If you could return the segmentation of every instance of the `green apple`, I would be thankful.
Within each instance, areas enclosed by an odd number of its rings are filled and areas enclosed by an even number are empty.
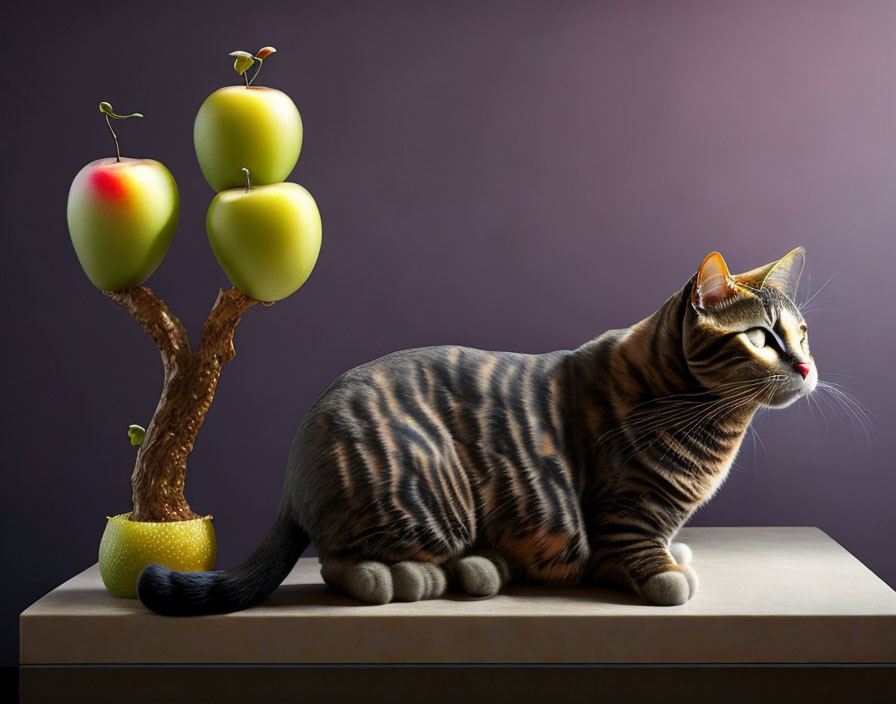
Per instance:
[[[291,295],[307,280],[317,260],[321,243],[321,219],[316,203],[308,191],[298,184],[287,182],[225,190],[216,195],[209,208],[206,222],[209,241],[220,265],[232,283],[247,295],[259,301],[276,301]]]
[[[295,166],[302,146],[303,129],[299,112],[292,100],[283,92],[268,87],[228,86],[214,92],[204,101],[197,114],[194,124],[194,145],[202,173],[214,190],[219,191],[240,186],[244,179],[241,169],[248,167],[257,186],[285,181]]]
[[[170,171],[157,160],[122,157],[119,162],[114,158],[99,159],[84,166],[76,176],[69,191],[67,210],[68,227],[74,248],[81,265],[91,282],[101,290],[121,290],[142,284],[160,264],[173,238],[179,216],[179,195],[176,183]]]

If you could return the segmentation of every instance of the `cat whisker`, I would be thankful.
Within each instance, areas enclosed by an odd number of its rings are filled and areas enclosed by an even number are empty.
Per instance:
[[[842,409],[855,426],[861,427],[866,437],[866,441],[870,444],[874,421],[878,420],[846,391],[828,382],[819,381],[816,391],[820,393],[818,397],[833,405],[831,407]]]
[[[737,383],[741,388],[739,393],[702,404],[688,413],[673,417],[669,423],[665,418],[656,419],[652,422],[624,424],[621,430],[635,430],[641,433],[629,441],[635,453],[648,449],[655,441],[641,442],[646,438],[659,432],[672,429],[678,424],[677,433],[685,436],[702,432],[713,421],[728,413],[757,400],[770,392],[775,381],[784,378],[780,375],[773,375],[761,379]],[[623,458],[624,462],[632,455],[628,454]]]
[[[836,275],[837,272],[834,272],[828,279],[817,291],[804,301],[800,304],[797,305],[801,312],[824,290]]]
[[[731,413],[745,406],[757,401],[761,402],[773,387],[773,382],[767,380],[765,385],[759,389],[753,394],[742,400],[732,408],[730,410]],[[708,415],[697,427],[695,431],[705,432],[709,424],[719,419],[727,409],[720,409],[722,410]]]
[[[836,383],[819,380],[818,385],[822,390],[826,390],[844,401],[868,422],[880,422],[880,419],[863,407],[846,387]]]
[[[737,387],[752,384],[757,382],[757,380],[740,380],[736,381],[723,383],[711,390],[707,389],[686,393],[681,393],[649,399],[633,406],[629,411],[629,415],[631,415],[643,407],[663,403],[674,400],[685,399],[710,395],[719,396],[719,391],[726,390],[737,390]],[[685,402],[692,403],[699,403],[702,401],[696,400]],[[640,412],[650,412],[648,409]]]
[[[643,433],[631,440],[634,442],[658,428],[671,427],[668,421],[686,422],[692,418],[701,414],[718,404],[726,403],[729,397],[702,402],[692,402],[683,414],[680,409],[675,408],[666,410],[658,414],[644,414],[636,420],[629,420],[628,418],[621,423],[619,428],[604,434],[598,439],[598,443],[619,434],[630,434],[631,430]]]
[[[800,309],[802,315],[805,317],[811,314],[830,311],[841,310],[843,306],[833,303],[829,303],[823,306],[817,304],[809,306],[803,309]]]
[[[764,386],[751,394],[747,393],[744,398],[730,399],[728,403],[707,413],[702,417],[692,422],[685,428],[679,429],[678,434],[685,438],[694,436],[701,432],[706,432],[707,427],[712,423],[717,421],[722,417],[739,409],[757,399],[764,393],[770,382],[766,382]],[[660,462],[664,461],[668,453],[668,448],[660,458]]]
[[[657,410],[650,407],[654,405],[666,406],[659,413],[673,412],[682,407],[697,408],[702,407],[708,403],[712,403],[723,400],[745,389],[761,385],[766,379],[741,381],[721,385],[712,390],[707,390],[697,393],[686,395],[703,398],[703,400],[694,399],[678,400],[676,396],[662,397],[643,402],[632,408],[626,417],[626,422],[633,422],[643,418],[651,419],[657,417]],[[723,395],[717,392],[724,388],[730,395]]]
[[[827,438],[829,435],[829,428],[824,410],[819,400],[821,398],[828,404],[830,403],[823,396],[815,397],[811,394],[806,397],[808,406],[814,422],[815,418],[815,414],[812,408],[812,404],[814,403],[822,419],[825,429],[825,434]]]
[[[706,404],[682,417],[673,418],[671,422],[660,421],[637,428],[640,434],[630,440],[630,451],[621,458],[622,463],[626,461],[636,454],[648,450],[655,442],[660,432],[674,430],[680,435],[687,437],[691,434],[700,431],[711,422],[721,417],[727,413],[732,412],[758,398],[770,383],[767,379],[754,380],[748,385],[754,388],[744,389],[734,396],[725,397]],[[666,458],[665,451],[660,461]],[[648,437],[652,438],[643,442]]]
[[[754,460],[755,462],[756,448],[756,442],[758,441],[763,450],[764,455],[768,464],[770,464],[770,458],[766,447],[764,442],[755,427],[751,424],[749,428],[753,435],[754,441]]]
[[[770,466],[771,462],[766,446],[754,424],[752,423],[748,426],[748,430],[752,433],[753,443],[754,475],[755,477],[758,473],[758,462],[757,441],[761,447],[766,460],[766,464]],[[767,392],[767,394],[771,394],[771,389]],[[760,411],[764,409],[760,404]],[[768,398],[763,400],[770,400],[770,395]]]

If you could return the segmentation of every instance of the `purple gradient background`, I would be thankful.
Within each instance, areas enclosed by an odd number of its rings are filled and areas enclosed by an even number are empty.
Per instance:
[[[222,567],[238,564],[261,541],[273,519],[292,433],[315,396],[343,370],[396,349],[446,343],[529,352],[575,347],[608,328],[626,326],[646,316],[687,280],[707,252],[719,248],[735,271],[754,268],[802,244],[809,252],[802,294],[835,275],[808,316],[813,349],[823,377],[847,385],[875,418],[871,440],[841,412],[798,406],[760,416],[755,424],[765,448],[748,439],[725,487],[692,521],[699,525],[816,525],[827,531],[893,586],[896,576],[893,455],[894,387],[893,235],[896,220],[896,4],[889,2],[274,2],[252,4],[22,3],[6,12],[2,44],[14,61],[2,72],[3,120],[4,341],[2,355],[4,495],[1,665],[16,663],[16,615],[39,596],[95,561],[105,515],[127,511],[133,454],[125,433],[128,423],[147,423],[158,399],[161,371],[157,350],[129,316],[95,290],[80,269],[65,229],[65,202],[70,181],[83,163],[110,154],[112,144],[95,106],[100,99],[148,117],[119,125],[123,154],[158,158],[173,171],[182,192],[181,223],[169,255],[148,282],[196,335],[224,278],[207,244],[203,217],[213,194],[202,178],[192,147],[192,117],[208,92],[237,80],[226,53],[273,43],[280,51],[266,66],[260,82],[287,91],[300,107],[306,130],[302,154],[292,178],[314,193],[324,218],[324,243],[317,269],[301,292],[271,308],[251,309],[237,330],[237,358],[228,365],[191,460],[186,494],[195,510],[215,514]]]

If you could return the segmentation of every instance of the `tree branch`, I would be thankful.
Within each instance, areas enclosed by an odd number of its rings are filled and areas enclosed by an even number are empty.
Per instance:
[[[220,291],[201,333],[199,353],[202,365],[210,363],[216,366],[222,366],[233,359],[235,355],[233,340],[235,329],[240,320],[243,313],[258,302],[245,294],[238,288],[234,287],[226,291]]]
[[[180,322],[147,286],[103,293],[128,310],[160,349],[165,369],[165,377],[161,397],[138,452],[131,481],[133,501],[132,521],[166,521],[185,520],[197,517],[184,497],[187,458],[192,451],[195,439],[213,399],[222,368],[235,356],[233,341],[235,329],[243,313],[257,302],[236,288],[220,292],[203,328],[198,352],[192,352],[187,333]]]
[[[103,291],[104,295],[128,310],[145,332],[152,338],[159,348],[167,376],[170,370],[175,366],[183,366],[192,354],[188,334],[181,322],[155,294],[149,287],[140,286],[118,291]]]

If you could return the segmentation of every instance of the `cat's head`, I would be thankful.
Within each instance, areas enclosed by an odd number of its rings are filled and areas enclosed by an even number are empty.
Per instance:
[[[732,275],[718,251],[707,256],[689,285],[690,304],[683,337],[684,354],[691,372],[704,386],[729,396],[754,396],[765,406],[782,407],[813,391],[818,380],[817,368],[809,350],[806,323],[795,301],[796,291],[805,261],[805,249],[797,248],[778,261],[739,275]]]

